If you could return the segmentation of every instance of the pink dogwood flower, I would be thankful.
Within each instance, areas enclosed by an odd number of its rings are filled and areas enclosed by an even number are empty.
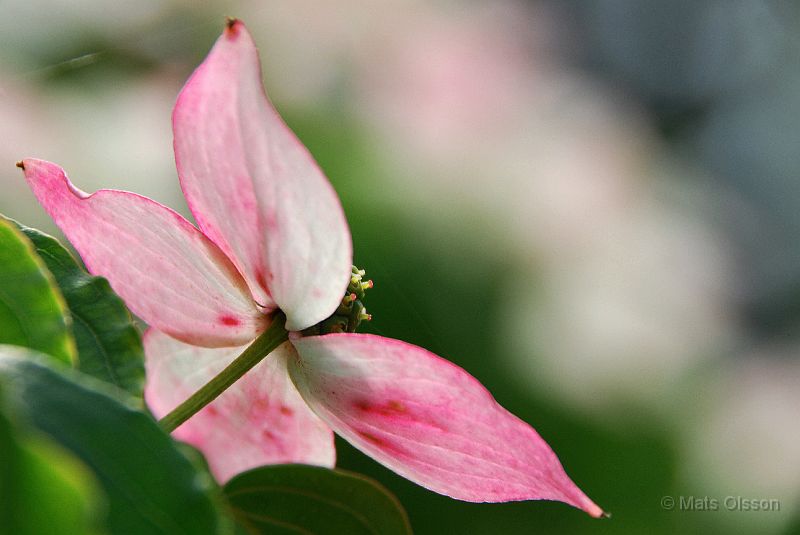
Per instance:
[[[264,94],[257,50],[243,23],[233,20],[179,95],[173,114],[174,150],[181,186],[199,229],[171,209],[132,192],[101,190],[89,195],[74,187],[60,166],[31,158],[19,163],[35,195],[73,244],[91,272],[106,277],[134,313],[149,324],[145,340],[148,378],[144,397],[154,414],[161,418],[222,370],[268,327],[278,310],[285,315],[289,338],[224,393],[175,430],[175,436],[201,449],[213,473],[221,482],[246,469],[271,463],[303,463],[332,467],[335,462],[333,432],[395,472],[431,490],[463,501],[486,502],[543,499],[564,501],[596,517],[604,513],[568,478],[553,451],[530,426],[501,407],[480,383],[461,368],[419,347],[384,337],[350,332],[314,335],[307,330],[335,314],[351,282],[352,245],[349,229],[337,194],[305,148],[283,122]]]

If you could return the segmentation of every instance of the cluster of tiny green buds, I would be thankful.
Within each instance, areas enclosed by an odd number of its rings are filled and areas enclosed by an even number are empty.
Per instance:
[[[366,290],[373,288],[374,284],[372,280],[364,280],[365,271],[352,266],[350,282],[345,295],[333,315],[314,326],[305,330],[303,334],[312,335],[327,334],[332,333],[355,332],[362,321],[369,321],[373,318],[366,310],[363,303],[365,296]]]
[[[362,300],[364,299],[366,290],[373,288],[374,284],[372,280],[363,281],[363,279],[366,273],[363,269],[361,270],[353,266],[351,272],[351,276],[350,283],[347,290],[348,294],[345,298],[345,300],[349,299],[351,301]]]

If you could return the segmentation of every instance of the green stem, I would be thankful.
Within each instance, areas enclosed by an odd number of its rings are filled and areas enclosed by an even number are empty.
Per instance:
[[[270,326],[230,364],[206,384],[158,422],[166,432],[171,432],[216,398],[276,348],[288,339],[288,333],[285,329],[285,315],[279,312],[275,316]]]

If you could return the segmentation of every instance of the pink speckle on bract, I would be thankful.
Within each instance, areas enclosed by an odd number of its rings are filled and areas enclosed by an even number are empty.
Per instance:
[[[219,318],[220,323],[226,326],[239,326],[241,323],[241,321],[235,317],[230,315],[224,315]]]

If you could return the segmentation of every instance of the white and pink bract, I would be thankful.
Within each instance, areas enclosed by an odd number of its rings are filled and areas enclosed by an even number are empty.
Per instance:
[[[381,336],[349,333],[302,336],[299,332],[329,317],[338,308],[350,280],[352,259],[351,235],[337,194],[305,148],[283,122],[264,94],[258,52],[243,23],[232,19],[210,53],[182,90],[173,113],[174,149],[181,186],[199,229],[165,206],[130,192],[104,190],[88,195],[71,184],[60,166],[29,158],[20,163],[35,195],[73,244],[92,273],[106,277],[134,313],[150,325],[145,341],[148,374],[145,399],[157,418],[169,412],[220,371],[269,325],[273,311],[284,311],[291,338],[225,392],[175,431],[175,436],[201,449],[221,483],[247,468],[276,463],[304,463],[332,467],[335,463],[334,432],[385,466],[432,491],[465,501],[490,502],[541,499],[564,501],[598,518],[604,513],[568,478],[552,450],[531,427],[501,407],[481,384],[461,368],[421,348]]]

